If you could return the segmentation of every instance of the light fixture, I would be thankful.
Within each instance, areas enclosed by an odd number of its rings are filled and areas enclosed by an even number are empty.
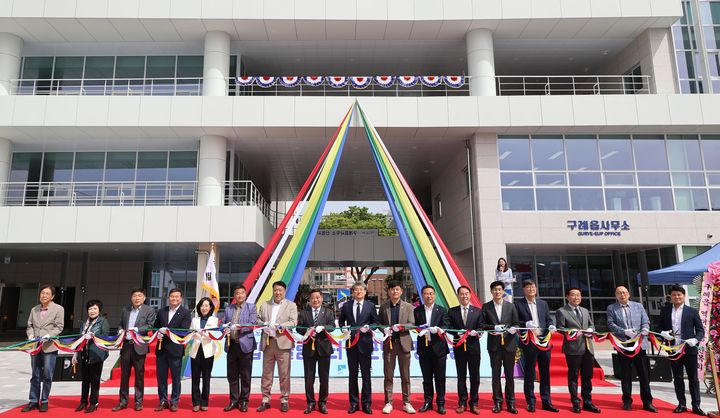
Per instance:
[[[559,151],[548,157],[549,160],[553,160],[556,159],[562,155],[564,153],[561,151]]]
[[[504,160],[507,157],[513,152],[511,151],[504,151],[499,157],[500,160]]]
[[[619,152],[615,150],[616,151],[612,151],[602,156],[601,155],[601,160],[603,160],[613,156]]]

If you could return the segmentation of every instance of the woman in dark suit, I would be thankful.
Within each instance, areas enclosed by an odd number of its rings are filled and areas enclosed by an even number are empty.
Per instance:
[[[87,413],[91,413],[96,411],[98,407],[98,401],[100,381],[104,361],[108,358],[108,352],[97,347],[92,339],[92,335],[105,336],[109,335],[109,323],[101,314],[103,303],[99,300],[89,300],[86,305],[88,317],[81,329],[88,340],[86,344],[81,351],[74,354],[72,361],[73,365],[80,363],[82,378],[82,385],[80,403],[74,411],[79,412],[83,410]]]

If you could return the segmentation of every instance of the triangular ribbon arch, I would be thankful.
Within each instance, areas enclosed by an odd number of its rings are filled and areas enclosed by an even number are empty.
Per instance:
[[[263,303],[272,297],[272,282],[283,281],[287,286],[287,298],[291,300],[295,298],[335,175],[356,107],[360,115],[381,180],[411,272],[414,283],[418,291],[428,283],[436,289],[436,303],[446,307],[459,305],[456,290],[460,285],[470,286],[393,160],[377,132],[367,118],[360,105],[356,101],[350,108],[293,202],[286,215],[276,230],[247,277],[244,287],[251,290],[247,300],[256,303]],[[471,302],[479,307],[479,301],[473,290]]]

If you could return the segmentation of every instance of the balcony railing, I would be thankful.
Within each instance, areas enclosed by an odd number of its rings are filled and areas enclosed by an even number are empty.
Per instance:
[[[90,79],[21,79],[13,80],[11,87],[15,95],[69,95],[120,96],[198,96],[202,95],[203,78],[130,78]]]
[[[642,75],[600,75],[578,76],[500,76],[496,76],[497,92],[498,96],[510,96],[517,95],[521,96],[536,95],[592,95],[602,94],[609,95],[642,94],[649,94],[649,86],[650,76]]]

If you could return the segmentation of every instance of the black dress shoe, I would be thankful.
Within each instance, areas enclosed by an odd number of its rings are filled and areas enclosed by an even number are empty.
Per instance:
[[[623,402],[623,410],[631,411],[632,409],[632,402]]]
[[[683,405],[678,405],[673,411],[673,413],[683,413],[687,411],[687,407]]]
[[[558,408],[555,407],[551,404],[543,404],[542,406],[542,410],[548,411],[556,413],[559,412]]]
[[[358,405],[352,405],[351,403],[351,405],[347,412],[348,414],[352,414],[358,411],[359,409]]]
[[[593,404],[584,404],[582,408],[583,410],[594,413],[601,413],[601,410],[598,408]]]
[[[289,408],[289,406],[288,402],[281,402],[281,409],[280,407],[281,412],[288,412]]]
[[[315,405],[313,404],[308,404],[305,409],[304,412],[304,414],[309,414],[315,409]]]
[[[172,412],[177,412],[178,408],[177,404],[169,404],[169,410]]]
[[[437,413],[443,415],[447,414],[445,413],[447,412],[445,407],[443,406],[445,405],[438,405],[437,409]]]
[[[373,414],[373,412],[369,404],[366,404],[362,406],[362,412],[366,414],[371,415]]]
[[[643,410],[653,413],[657,413],[658,412],[656,408],[655,408],[653,404],[648,404],[643,406]]]
[[[502,404],[497,402],[496,402],[492,410],[493,413],[500,413],[502,409]]]
[[[234,409],[239,405],[235,404],[237,403],[231,402],[223,409],[224,412],[228,412]]]
[[[75,412],[79,412],[85,410],[87,407],[87,403],[83,403],[85,402],[81,403],[75,408]]]
[[[39,407],[39,412],[43,413],[48,411],[48,403],[41,403]]]
[[[159,412],[169,408],[169,404],[166,402],[161,402],[154,410],[155,412]]]
[[[534,404],[528,404],[526,408],[527,411],[532,413],[535,412],[536,408]]]
[[[422,413],[433,410],[432,404],[430,403],[425,403],[418,411]]]
[[[97,403],[94,404],[89,406],[84,412],[85,413],[91,413],[95,412],[98,408],[99,404]]]
[[[24,406],[21,410],[21,412],[28,412],[34,410],[39,409],[39,407],[37,403],[28,403],[28,404]]]
[[[572,407],[571,412],[579,414],[581,412],[581,408],[579,404],[574,404]]]
[[[328,414],[328,410],[325,404],[326,403],[319,403],[318,405],[318,409],[320,413],[324,414]]]
[[[264,402],[255,410],[258,412],[262,412],[266,410],[270,409],[270,404],[268,403],[264,403]]]
[[[143,410],[143,406],[142,403],[136,403],[134,407],[134,410],[138,412]]]
[[[112,408],[112,412],[117,412],[119,411],[127,408],[127,405],[125,404],[120,403],[118,404]]]
[[[512,404],[508,403],[507,407],[507,411],[512,414],[518,414],[518,410],[516,408],[514,404]]]
[[[693,414],[701,416],[707,416],[707,415],[702,409],[698,408],[693,408],[692,410]]]
[[[241,412],[247,412],[248,410],[248,402],[242,402],[239,406],[240,413]]]

